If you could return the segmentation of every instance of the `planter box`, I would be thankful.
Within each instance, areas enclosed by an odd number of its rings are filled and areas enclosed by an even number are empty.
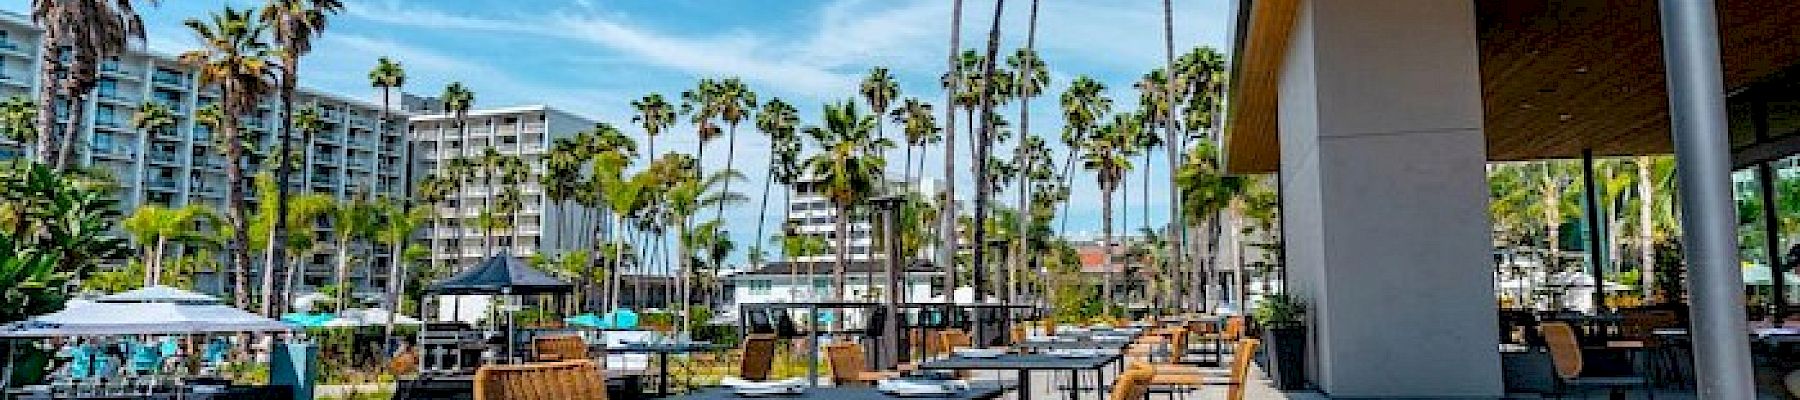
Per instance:
[[[1276,389],[1286,391],[1306,389],[1307,384],[1305,375],[1306,361],[1306,333],[1303,327],[1284,327],[1280,328],[1267,328],[1263,330],[1262,338],[1267,360],[1266,367]]]

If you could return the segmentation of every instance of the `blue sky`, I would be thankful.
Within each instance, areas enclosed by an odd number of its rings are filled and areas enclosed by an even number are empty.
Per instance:
[[[375,98],[365,76],[378,56],[393,57],[407,68],[407,91],[435,95],[450,81],[462,81],[476,92],[476,108],[543,103],[638,132],[629,122],[631,100],[653,91],[672,97],[704,77],[740,76],[765,99],[778,96],[800,108],[805,122],[817,121],[821,104],[855,97],[855,83],[871,66],[888,66],[901,82],[901,97],[917,96],[937,105],[944,97],[934,80],[941,73],[949,42],[951,0],[442,0],[344,0],[349,10],[331,19],[331,28],[302,63],[303,84],[352,97]],[[1129,84],[1163,62],[1161,0],[1045,0],[1040,4],[1037,49],[1051,69],[1052,85],[1047,95],[1032,102],[1033,131],[1055,143],[1061,129],[1055,98],[1073,77],[1087,74],[1106,84],[1121,110],[1134,108],[1137,95]],[[250,7],[261,1],[172,0],[144,10],[150,50],[172,54],[198,46],[181,21],[227,6]],[[1222,49],[1229,23],[1227,0],[1174,0],[1177,52],[1202,44]],[[1091,174],[1077,171],[1069,232],[1098,234],[1101,222],[1100,194]],[[740,129],[736,166],[752,177],[739,187],[755,196],[767,158],[767,141],[749,129]],[[968,0],[964,7],[963,48],[982,48],[993,12],[992,1]],[[1029,1],[1007,1],[1003,23],[1003,53],[1023,45]],[[741,250],[756,228],[755,202],[727,215]],[[658,139],[659,151],[692,151],[697,143],[681,125]],[[1142,169],[1130,174],[1130,232],[1143,223],[1140,202]],[[1163,222],[1167,210],[1163,185],[1153,185],[1149,219]],[[928,175],[942,175],[941,149],[927,151]],[[1165,166],[1158,162],[1149,166],[1152,182],[1166,182]],[[24,13],[29,1],[8,1],[0,9]],[[966,171],[957,184],[965,199],[971,181]],[[969,155],[965,140],[959,137],[958,157]],[[724,140],[714,142],[712,154],[723,154]],[[723,157],[709,157],[708,164],[723,165]],[[1016,118],[1016,105],[1000,111]],[[890,158],[897,164],[902,155],[898,150]]]

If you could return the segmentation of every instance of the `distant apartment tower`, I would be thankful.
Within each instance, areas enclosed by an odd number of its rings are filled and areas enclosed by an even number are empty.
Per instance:
[[[795,185],[793,196],[789,201],[786,219],[786,228],[790,234],[817,236],[826,239],[826,251],[822,254],[809,256],[793,257],[792,262],[822,262],[835,260],[839,244],[835,223],[839,212],[826,195],[821,180],[803,176]],[[846,229],[848,233],[848,260],[886,259],[878,245],[878,241],[874,236],[876,227],[869,216],[853,211]],[[906,190],[915,193],[929,193],[928,198],[935,199],[943,195],[942,189],[937,180],[927,178],[912,182],[889,181],[884,185],[891,192]],[[926,248],[921,251],[929,254],[930,249]]]
[[[475,160],[490,147],[502,154],[519,156],[531,171],[530,178],[520,184],[522,209],[513,217],[512,228],[493,231],[493,254],[506,250],[518,258],[589,246],[593,224],[605,222],[600,218],[579,218],[582,208],[577,206],[559,207],[545,195],[537,179],[544,173],[544,157],[552,141],[592,129],[597,122],[547,106],[532,105],[470,111],[465,121],[466,127],[459,129],[452,115],[441,113],[413,116],[411,123],[420,169],[415,179],[442,172],[449,160],[460,158]],[[436,213],[424,235],[430,244],[432,262],[436,265],[463,266],[472,265],[490,254],[485,252],[489,235],[476,223],[483,211],[501,192],[501,184],[497,179],[490,188],[480,179],[467,179],[457,193],[441,203],[429,205]],[[441,110],[432,98],[408,98],[407,102],[418,109]]]
[[[121,210],[128,212],[145,203],[175,207],[203,203],[224,214],[226,189],[222,143],[217,134],[194,120],[196,110],[219,101],[218,89],[199,86],[194,71],[173,57],[130,50],[121,56],[101,61],[98,84],[73,122],[81,125],[74,152],[76,164],[106,170],[120,183]],[[322,193],[343,200],[362,194],[393,198],[404,194],[403,166],[406,159],[405,112],[391,111],[386,125],[379,121],[381,105],[300,87],[295,98],[296,107],[317,107],[323,120],[323,130],[307,138],[296,131],[291,146],[303,155],[305,162],[289,176],[290,193]],[[41,32],[24,16],[0,11],[0,98],[23,96],[36,99],[37,91]],[[247,150],[271,155],[279,145],[281,108],[273,93],[240,121]],[[323,225],[314,228],[320,235],[316,249],[303,259],[297,284],[302,292],[332,282],[335,232]],[[138,105],[152,101],[168,107],[177,116],[174,128],[148,134],[131,127],[130,121]],[[386,283],[385,268],[350,277],[358,292],[378,291]],[[199,271],[196,288],[207,291],[222,291],[224,280],[211,271]],[[26,156],[33,145],[0,140],[0,159]],[[244,169],[247,180],[271,167],[246,159]],[[373,261],[384,266],[388,256],[383,246],[376,246]],[[252,211],[259,200],[253,188],[245,194]],[[57,120],[64,125],[70,121],[65,111]],[[261,274],[259,264],[252,273]]]

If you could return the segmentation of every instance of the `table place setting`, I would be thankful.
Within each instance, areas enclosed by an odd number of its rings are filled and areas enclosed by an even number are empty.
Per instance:
[[[719,385],[730,389],[733,394],[744,397],[792,396],[804,393],[806,386],[805,380],[801,378],[796,378],[774,381],[755,381],[734,377],[727,377],[720,380]]]
[[[952,350],[952,354],[960,358],[983,358],[988,359],[997,358],[1008,353],[1008,349],[1002,348],[957,348]]]
[[[885,379],[877,382],[876,390],[882,393],[898,397],[943,397],[955,394],[970,388],[969,383],[963,380],[948,380],[905,378]]]
[[[1056,349],[1045,352],[1045,354],[1061,358],[1071,359],[1088,358],[1098,357],[1103,354],[1097,349]]]

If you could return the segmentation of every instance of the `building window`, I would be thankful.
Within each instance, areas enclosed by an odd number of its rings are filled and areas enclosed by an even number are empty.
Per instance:
[[[770,293],[772,288],[772,284],[771,280],[761,279],[749,281],[747,285],[749,289],[749,294],[762,295],[766,295]]]

